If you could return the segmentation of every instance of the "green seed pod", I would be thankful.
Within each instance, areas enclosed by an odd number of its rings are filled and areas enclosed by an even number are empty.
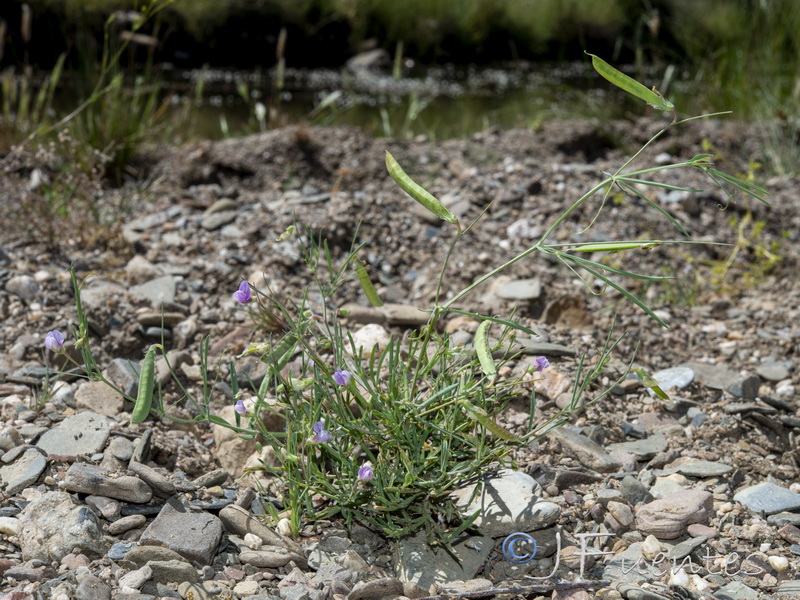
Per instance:
[[[408,194],[420,204],[440,218],[451,223],[457,223],[457,219],[454,214],[450,211],[436,198],[421,186],[412,180],[403,170],[391,154],[387,150],[385,160],[388,171],[393,180]]]
[[[359,282],[369,302],[375,307],[380,307],[384,305],[376,290],[363,263],[356,261],[355,264],[355,268]]]
[[[488,334],[488,330],[492,321],[484,320],[477,328],[474,340],[474,344],[477,356],[484,374],[491,379],[495,377],[497,372],[495,364],[492,358],[491,349],[489,345]]]
[[[131,415],[131,423],[134,424],[142,423],[149,415],[153,397],[154,387],[155,363],[155,352],[158,345],[153,345],[148,350],[142,363],[140,372],[137,399]]]

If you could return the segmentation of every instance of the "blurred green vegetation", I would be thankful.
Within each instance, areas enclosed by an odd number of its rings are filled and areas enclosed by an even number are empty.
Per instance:
[[[280,55],[288,67],[342,66],[347,58],[364,49],[379,46],[391,54],[400,46],[406,59],[420,65],[441,62],[488,64],[503,62],[506,69],[542,61],[583,60],[586,49],[617,65],[633,65],[627,70],[641,80],[652,81],[683,110],[734,110],[735,118],[761,121],[769,141],[767,169],[779,173],[798,171],[800,155],[800,13],[795,0],[350,0],[28,0],[33,22],[33,36],[19,25],[22,2],[6,4],[2,53],[3,83],[3,119],[0,125],[0,145],[12,144],[52,121],[53,90],[69,87],[76,98],[93,100],[73,121],[73,134],[104,154],[111,152],[110,169],[117,180],[138,146],[171,136],[182,127],[164,118],[173,111],[164,102],[160,63],[188,69],[206,65],[262,70],[274,69]],[[454,118],[437,116],[436,101],[413,97],[385,107],[373,123],[381,122],[383,134],[457,135],[452,126],[446,133],[437,133],[436,122],[454,123]],[[505,123],[521,124],[510,113],[521,97],[505,92],[512,107],[492,107]],[[130,48],[104,72],[102,58],[126,43]],[[45,75],[65,58],[60,83]],[[131,25],[134,14],[152,12],[147,24]],[[321,114],[321,122],[342,122],[332,110]],[[288,32],[285,52],[276,52],[282,32]],[[132,43],[122,35],[133,31],[142,36]],[[250,117],[247,126],[264,125],[264,119]],[[101,95],[96,87],[98,73],[103,74]],[[189,99],[197,89],[186,89],[181,94]]]

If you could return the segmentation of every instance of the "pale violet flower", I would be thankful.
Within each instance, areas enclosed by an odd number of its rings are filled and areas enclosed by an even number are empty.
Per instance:
[[[547,358],[543,356],[540,356],[535,359],[534,364],[536,371],[542,371],[550,365],[550,363]]]
[[[334,381],[340,386],[344,386],[348,385],[352,377],[352,373],[346,370],[339,369],[334,372],[333,377]]]
[[[247,415],[248,411],[242,399],[239,399],[236,403],[234,407],[235,412],[240,415]]]
[[[364,465],[359,468],[358,475],[358,479],[363,482],[368,482],[373,479],[374,475],[372,466],[370,462],[366,462]]]
[[[324,429],[324,421],[319,421],[314,424],[313,429],[315,433],[309,440],[316,443],[325,443],[329,441],[330,435],[327,430]]]
[[[50,330],[46,335],[44,344],[46,348],[52,351],[57,353],[63,350],[64,341],[64,337],[59,330]]]
[[[252,300],[251,292],[249,283],[246,281],[242,281],[237,291],[232,294],[235,300],[243,304],[251,302]]]

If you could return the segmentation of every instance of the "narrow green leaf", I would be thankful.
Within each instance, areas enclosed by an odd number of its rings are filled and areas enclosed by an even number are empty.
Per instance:
[[[506,441],[517,442],[518,438],[506,430],[495,423],[488,415],[485,410],[472,404],[466,400],[462,400],[460,404],[464,409],[468,417],[482,426],[494,435]]]
[[[453,224],[457,223],[457,219],[454,214],[450,211],[436,198],[421,186],[412,180],[405,172],[390,153],[386,151],[385,161],[389,173],[393,180],[408,194],[421,205],[440,218]]]
[[[622,189],[640,198],[663,215],[685,236],[689,237],[688,231],[684,228],[680,222],[661,206],[651,200],[644,194],[634,187],[624,182],[624,180],[617,181],[617,183]]]
[[[633,369],[644,386],[650,389],[660,398],[664,400],[670,400],[670,397],[660,388],[657,380],[647,373],[642,367]]]
[[[485,320],[477,328],[474,339],[474,345],[479,362],[484,373],[491,381],[496,377],[497,373],[496,367],[492,355],[488,337],[488,330],[492,321]]]
[[[571,261],[580,266],[584,266],[617,274],[628,278],[654,281],[661,280],[674,279],[670,276],[665,276],[645,275],[624,270],[608,265],[606,265],[577,256],[571,255],[566,255],[570,257]],[[556,254],[558,255],[563,254],[558,252]]]
[[[359,282],[369,302],[375,307],[379,307],[383,306],[383,303],[375,288],[363,263],[360,262],[356,259],[354,263]]]
[[[658,110],[673,111],[675,106],[672,103],[661,96],[655,89],[651,90],[635,80],[619,71],[595,55],[587,53],[592,59],[593,66],[600,75],[621,89],[643,100]]]
[[[603,242],[582,244],[573,248],[573,251],[582,252],[593,252],[602,251],[615,253],[621,251],[633,249],[642,249],[647,250],[662,244],[661,240],[644,240],[635,242]]]

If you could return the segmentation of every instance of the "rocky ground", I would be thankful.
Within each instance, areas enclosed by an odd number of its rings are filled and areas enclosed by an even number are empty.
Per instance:
[[[525,342],[532,354],[546,354],[551,363],[539,388],[541,419],[563,407],[581,354],[592,364],[616,320],[616,332],[626,332],[601,384],[616,381],[638,345],[635,363],[653,373],[671,400],[658,400],[630,376],[563,428],[515,455],[518,469],[491,483],[501,500],[450,553],[435,551],[414,538],[395,544],[360,526],[348,532],[337,522],[310,524],[296,541],[261,516],[265,509],[243,468],[257,457],[254,446],[220,429],[152,420],[130,425],[131,405],[102,385],[66,378],[42,392],[43,371],[60,365],[42,346],[47,330],[69,331],[77,319],[67,267],[87,279],[83,294],[98,362],[118,385],[133,393],[137,382],[128,365],[165,334],[183,385],[198,387],[200,341],[210,335],[212,356],[227,355],[215,368],[224,382],[230,354],[239,354],[254,332],[246,312],[230,297],[243,278],[292,299],[309,281],[295,241],[274,242],[294,220],[328,240],[335,259],[342,258],[357,235],[383,300],[392,305],[383,311],[353,310],[350,326],[355,333],[368,323],[402,335],[432,302],[438,270],[452,231],[412,203],[387,176],[383,165],[385,148],[466,223],[492,203],[469,237],[457,247],[443,289],[449,295],[534,242],[556,217],[658,130],[658,122],[644,119],[608,124],[592,122],[547,123],[538,131],[485,132],[467,141],[380,141],[353,130],[288,128],[249,138],[163,149],[137,162],[139,185],[114,188],[94,178],[73,190],[73,206],[115,207],[121,227],[90,226],[91,218],[51,221],[35,211],[51,198],[64,169],[45,152],[11,154],[5,160],[0,267],[0,420],[0,571],[5,598],[204,598],[361,599],[453,595],[539,598],[732,599],[800,597],[800,503],[796,355],[800,346],[797,267],[798,177],[769,178],[770,207],[737,195],[731,203],[697,172],[667,171],[666,182],[705,190],[691,195],[662,188],[648,191],[649,198],[673,212],[697,240],[727,242],[733,246],[662,246],[612,255],[613,265],[646,273],[674,273],[679,279],[649,287],[631,285],[669,326],[666,330],[612,290],[588,289],[560,264],[533,254],[466,297],[460,307],[486,314],[517,315],[540,335]],[[639,167],[690,158],[712,145],[721,169],[742,174],[763,155],[762,140],[754,127],[710,119],[670,131],[648,150]],[[593,228],[580,234],[598,210],[598,200],[573,213],[556,234],[557,241],[680,237],[670,224],[638,198],[611,197]],[[516,566],[503,557],[502,542],[514,532],[527,532],[538,542],[534,560]],[[231,389],[218,383],[213,410],[231,415]],[[344,286],[338,301],[366,307],[356,282]],[[454,317],[445,326],[468,340],[477,324]],[[502,418],[509,427],[528,420],[523,408],[512,406]],[[605,555],[582,557],[581,540]],[[167,398],[177,398],[176,388],[165,385]]]

